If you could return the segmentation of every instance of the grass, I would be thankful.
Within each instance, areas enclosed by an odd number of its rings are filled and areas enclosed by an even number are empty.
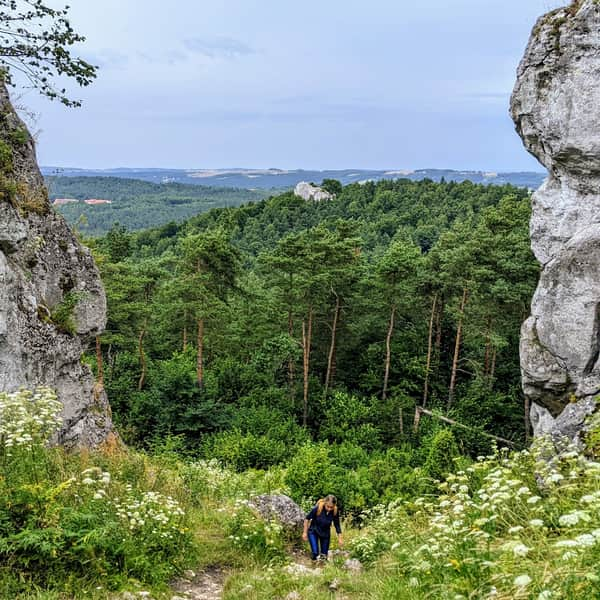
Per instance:
[[[122,591],[149,591],[156,600],[172,598],[171,581],[189,567],[196,572],[217,567],[226,574],[223,600],[278,598],[405,600],[436,599],[470,600],[482,598],[543,600],[600,598],[600,465],[566,444],[558,456],[542,439],[530,450],[483,457],[439,482],[437,493],[372,508],[364,514],[361,528],[344,523],[346,548],[365,565],[363,572],[346,572],[341,555],[320,568],[302,572],[289,568],[290,563],[309,564],[298,537],[260,519],[245,503],[252,495],[284,491],[285,469],[235,473],[212,461],[183,461],[167,444],[153,456],[116,447],[100,452],[66,452],[58,448],[48,449],[43,444],[56,424],[56,398],[47,390],[36,393],[0,394],[0,597],[48,600],[79,598],[107,599]]]

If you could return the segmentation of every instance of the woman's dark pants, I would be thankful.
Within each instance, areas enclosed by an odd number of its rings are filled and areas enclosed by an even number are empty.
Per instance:
[[[315,531],[309,530],[308,533],[308,537],[311,548],[312,555],[312,559],[315,560],[320,554],[326,557],[328,553],[330,541],[330,536],[323,537],[318,535]],[[319,545],[320,547],[320,553],[319,550]]]

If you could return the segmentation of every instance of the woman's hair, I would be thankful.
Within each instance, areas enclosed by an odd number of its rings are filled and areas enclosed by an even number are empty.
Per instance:
[[[329,494],[325,498],[321,499],[317,502],[317,516],[321,514],[325,505],[329,503],[334,505],[333,511],[336,516],[338,512],[337,499],[334,495]]]

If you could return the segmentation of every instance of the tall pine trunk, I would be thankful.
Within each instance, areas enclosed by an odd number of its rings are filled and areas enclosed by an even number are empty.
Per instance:
[[[440,363],[441,357],[442,331],[443,317],[445,305],[443,294],[439,299],[439,303],[435,318],[435,342],[434,347],[433,360],[435,368],[438,368]]]
[[[306,429],[308,418],[308,402],[309,380],[310,353],[311,347],[313,316],[313,310],[310,306],[307,317],[307,320],[303,320],[302,325],[303,349],[303,376],[304,380],[303,385],[303,425]]]
[[[383,384],[382,399],[386,401],[388,387],[389,375],[391,360],[391,341],[393,333],[395,318],[396,310],[396,306],[397,305],[393,304],[391,310],[388,330],[386,338],[386,351],[385,368]]]
[[[488,377],[490,373],[491,369],[491,358],[492,348],[491,339],[492,321],[492,317],[493,316],[489,315],[487,320],[486,329],[485,339],[486,339],[485,345],[484,364],[484,377]]]
[[[464,288],[459,313],[459,319],[457,328],[454,353],[448,399],[447,407],[448,411],[453,403],[454,397],[457,372],[460,350],[465,309],[468,297],[468,292],[467,288]]]
[[[295,377],[295,367],[294,358],[290,357],[288,361],[288,380],[289,390],[290,396],[293,396],[294,383]],[[288,335],[293,339],[293,316],[291,308],[288,311]]]
[[[493,382],[495,375],[496,361],[497,353],[497,349],[494,347],[492,351],[491,365],[490,370],[489,378],[491,387],[493,386]]]
[[[336,304],[335,306],[331,332],[330,348],[329,349],[327,369],[324,388],[324,395],[326,398],[329,387],[333,380],[334,361],[336,345],[336,337],[341,305],[340,297],[336,294]]]
[[[436,292],[433,298],[429,324],[428,337],[428,345],[426,363],[425,379],[424,386],[422,406],[426,408],[429,391],[429,381],[431,365],[433,345],[433,333],[437,304],[438,295]]]
[[[147,322],[145,319],[142,329],[140,331],[138,339],[138,348],[141,370],[140,377],[138,383],[138,391],[142,390],[144,386],[146,377],[147,367],[145,354],[143,346],[143,341],[146,334]]]
[[[197,321],[197,383],[198,387],[202,389],[203,387],[204,363],[203,365],[204,343],[204,318],[199,318]]]

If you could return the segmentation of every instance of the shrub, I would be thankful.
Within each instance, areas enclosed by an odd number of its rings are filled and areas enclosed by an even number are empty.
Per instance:
[[[72,335],[76,333],[77,326],[74,315],[76,306],[82,298],[82,292],[67,292],[64,296],[61,302],[53,308],[50,315],[50,319],[55,326],[60,332]]]
[[[65,586],[79,578],[102,578],[110,588],[131,577],[151,583],[167,582],[193,554],[194,547],[182,506],[174,498],[155,490],[148,491],[124,479],[131,464],[140,464],[124,455],[114,476],[105,468],[90,464],[91,455],[67,455],[57,448],[47,448],[45,444],[60,424],[59,413],[62,407],[51,390],[39,389],[34,393],[23,390],[12,394],[0,393],[0,569],[11,569],[23,580],[32,579],[41,585],[60,582]],[[153,479],[156,486],[159,478],[155,472]],[[81,463],[88,463],[87,467],[77,469]]]
[[[377,420],[377,411],[372,399],[365,399],[340,391],[336,391],[321,402],[320,408],[322,415],[320,419],[319,437],[330,442],[349,443],[360,446],[368,450],[375,450],[381,448],[381,432],[375,424]]]
[[[246,552],[258,559],[265,562],[272,562],[282,560],[285,554],[284,531],[282,525],[274,521],[266,521],[259,516],[243,501],[238,501],[233,506],[227,507],[228,514],[227,527],[228,538],[233,546]]]
[[[453,471],[455,465],[453,459],[457,457],[459,453],[455,438],[451,431],[447,429],[442,429],[435,434],[431,442],[427,458],[425,462],[424,469],[425,473],[430,477],[434,479],[441,479],[445,475]]]
[[[322,444],[307,443],[299,448],[289,463],[285,477],[285,482],[289,487],[293,498],[300,502],[304,499],[314,501],[331,492],[332,470],[330,453],[328,444]]]
[[[281,463],[289,456],[289,450],[284,441],[278,440],[265,435],[255,435],[251,433],[243,433],[237,429],[214,434],[207,439],[203,446],[203,452],[205,456],[216,459],[240,472],[253,468],[264,469]]]
[[[283,482],[283,473],[281,469],[272,468],[267,471],[247,471],[242,474],[233,471],[223,466],[215,459],[201,460],[186,464],[183,470],[183,475],[186,487],[189,491],[189,496],[197,505],[205,500],[216,501],[220,503],[227,500],[246,499],[261,494],[290,493]]]

